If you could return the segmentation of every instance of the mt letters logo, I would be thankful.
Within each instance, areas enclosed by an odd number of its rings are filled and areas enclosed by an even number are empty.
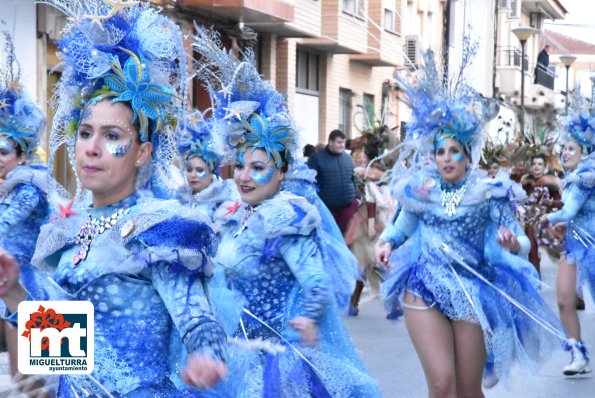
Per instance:
[[[90,374],[94,366],[94,312],[93,303],[86,301],[24,301],[19,304],[18,311],[18,370],[24,374]]]

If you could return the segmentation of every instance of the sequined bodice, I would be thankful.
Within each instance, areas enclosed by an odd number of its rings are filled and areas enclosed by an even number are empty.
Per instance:
[[[270,242],[256,236],[249,230],[245,230],[234,239],[224,239],[220,247],[219,265],[224,267],[228,283],[232,287],[240,291],[247,298],[246,308],[278,332],[283,330],[283,321],[286,307],[291,290],[296,286],[297,282],[290,269],[283,259],[274,252],[274,247],[280,244],[279,238]],[[265,338],[272,337],[273,333],[248,316],[243,316],[244,322],[250,338],[261,337]]]
[[[426,247],[435,247],[437,241],[443,242],[468,254],[472,257],[479,258],[483,257],[483,252],[486,228],[490,220],[489,200],[477,206],[461,206],[457,207],[455,215],[451,216],[447,216],[443,207],[436,206],[430,211],[421,214],[419,230],[422,245]],[[431,253],[423,249],[423,253],[429,254]]]

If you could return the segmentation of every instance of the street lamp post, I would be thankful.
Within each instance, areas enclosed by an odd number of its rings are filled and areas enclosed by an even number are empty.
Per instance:
[[[561,55],[559,58],[560,62],[565,66],[566,70],[566,81],[565,102],[565,113],[568,114],[568,107],[569,103],[568,100],[569,78],[569,69],[570,67],[574,62],[577,58],[576,56],[566,54],[568,55]]]
[[[521,109],[520,120],[521,134],[524,134],[524,119],[525,115],[524,104],[524,96],[525,66],[524,60],[525,54],[525,45],[529,37],[536,31],[532,27],[526,26],[520,26],[512,30],[512,31],[519,40],[521,44],[521,70],[522,74],[521,83]]]

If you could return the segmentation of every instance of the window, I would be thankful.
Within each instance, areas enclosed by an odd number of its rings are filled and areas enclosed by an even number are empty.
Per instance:
[[[393,11],[389,9],[385,9],[384,12],[384,29],[393,32],[395,31],[395,18],[394,13]]]
[[[365,111],[366,120],[364,122],[365,124],[364,127],[369,130],[374,123],[375,121],[375,104],[374,102],[375,98],[373,94],[363,93],[363,104]]]
[[[363,11],[363,1],[365,0],[342,0],[342,7],[343,11],[350,14],[359,16],[363,16],[364,12]]]
[[[350,132],[351,128],[351,105],[352,91],[348,89],[340,88],[339,99],[339,122],[338,129],[342,131],[347,137],[351,136]]]
[[[299,49],[297,50],[296,73],[296,87],[299,91],[313,93],[319,93],[319,56],[320,55]]]

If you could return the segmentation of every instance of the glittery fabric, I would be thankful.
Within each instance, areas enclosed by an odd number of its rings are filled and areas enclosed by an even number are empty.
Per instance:
[[[581,163],[574,172],[567,176],[565,180],[567,184],[564,188],[562,195],[563,208],[558,212],[548,215],[549,223],[569,222],[565,241],[565,246],[567,257],[578,266],[577,273],[577,293],[584,294],[583,289],[590,289],[591,295],[595,298],[595,225],[593,221],[595,216],[595,155],[592,153],[591,157]]]
[[[47,195],[47,190],[50,186],[48,174],[43,167],[18,166],[7,175],[7,179],[0,185],[0,246],[14,256],[20,267],[20,278],[25,287],[33,289],[36,282],[35,269],[30,265],[38,236],[42,225],[48,221],[50,210]],[[0,300],[0,308],[4,308],[4,304]]]
[[[450,319],[477,323],[482,328],[487,349],[494,355],[495,372],[502,381],[506,382],[512,364],[518,361],[523,369],[534,369],[536,364],[546,359],[551,351],[560,343],[559,336],[565,336],[562,327],[555,315],[542,299],[536,287],[538,282],[533,266],[522,257],[511,254],[496,243],[497,227],[503,226],[513,231],[523,246],[528,240],[514,218],[514,209],[509,200],[515,191],[522,195],[520,186],[511,185],[510,180],[481,178],[475,172],[467,179],[468,188],[454,214],[449,217],[440,203],[440,184],[436,182],[437,174],[428,173],[401,180],[395,188],[396,199],[403,207],[396,221],[383,232],[380,239],[391,243],[395,249],[389,259],[394,272],[383,285],[387,308],[391,310],[406,290],[422,298],[427,305],[434,305]],[[444,244],[457,253],[465,263],[493,284],[496,288],[489,286],[449,257],[440,248]],[[500,292],[505,292],[527,309],[534,316],[550,324],[555,333],[551,334],[506,299]]]
[[[200,192],[188,197],[187,201],[189,205],[200,210],[211,219],[212,219],[215,212],[224,202],[228,201],[232,202],[239,199],[239,194],[235,183],[232,179],[223,180],[215,178],[209,186]]]
[[[304,198],[283,191],[256,207],[247,222],[247,227],[238,234],[244,209],[229,215],[227,226],[219,249],[217,271],[224,274],[227,287],[242,296],[246,309],[256,316],[258,320],[244,312],[241,316],[241,325],[236,321],[233,336],[240,340],[261,338],[267,341],[280,344],[286,348],[284,352],[275,354],[261,354],[257,351],[231,356],[233,360],[260,365],[244,367],[245,379],[244,387],[249,386],[248,393],[229,392],[231,396],[248,396],[303,397],[320,396],[343,397],[379,397],[379,391],[359,360],[341,319],[334,297],[333,285],[323,266],[322,256],[316,236],[321,221],[317,210]],[[288,321],[302,315],[315,320],[319,328],[321,340],[314,348],[300,344],[297,332],[288,325]],[[309,360],[309,365],[289,344],[293,346]]]
[[[134,195],[116,204],[100,209],[88,208],[78,209],[80,215],[58,220],[43,227],[34,261],[35,265],[51,272],[42,290],[29,292],[29,297],[37,299],[55,299],[90,300],[95,306],[95,368],[93,375],[107,390],[119,396],[146,396],[157,397],[184,396],[188,392],[183,386],[175,387],[174,383],[181,384],[177,374],[183,363],[185,351],[201,353],[220,360],[225,358],[225,336],[220,324],[214,319],[206,293],[205,278],[211,273],[209,257],[214,254],[212,231],[201,215],[172,201],[145,199],[140,203]],[[86,259],[77,265],[73,264],[73,256],[80,248],[75,242],[77,231],[83,223],[87,211],[92,217],[109,216],[120,208],[130,208],[129,213],[121,217],[113,227],[93,239]],[[75,378],[65,377],[61,390],[64,396],[68,396],[65,385],[72,385],[80,396],[82,384]],[[128,223],[133,223],[135,227],[127,236],[123,227]]]

